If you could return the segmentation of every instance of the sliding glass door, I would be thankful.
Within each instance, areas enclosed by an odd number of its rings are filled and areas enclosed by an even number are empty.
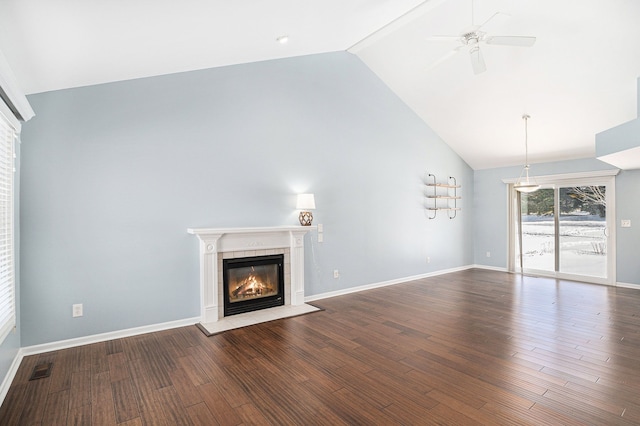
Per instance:
[[[558,245],[559,249],[558,270],[564,273],[584,275],[603,278],[607,278],[607,233],[606,210],[606,185],[601,186],[591,186],[561,187],[556,190],[559,196],[560,210],[558,232],[559,238]]]
[[[555,224],[554,188],[542,188],[532,193],[522,193],[520,199],[520,224],[521,234],[518,241],[522,243],[522,251],[518,254],[521,258],[523,268],[529,270],[555,271],[555,242],[557,234]]]
[[[607,284],[615,284],[614,205],[614,176],[596,178],[558,179],[545,179],[539,190],[531,193],[519,193],[510,186],[510,193],[512,209],[510,227],[510,260],[509,269],[514,271]]]

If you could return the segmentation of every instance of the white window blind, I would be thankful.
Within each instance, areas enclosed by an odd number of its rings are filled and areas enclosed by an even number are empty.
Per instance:
[[[5,116],[0,113],[0,344],[16,325],[15,295],[15,268],[14,245],[14,145],[16,137],[16,130]]]

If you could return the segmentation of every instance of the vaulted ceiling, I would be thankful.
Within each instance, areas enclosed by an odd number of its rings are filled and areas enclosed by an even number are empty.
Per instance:
[[[453,0],[272,0],[268,2],[256,0],[113,0],[109,1],[43,0],[0,0],[0,47],[26,94],[163,74],[316,53],[347,50],[357,55],[474,169],[521,164],[524,159],[524,113],[531,115],[528,125],[530,160],[535,162],[594,157],[595,134],[637,117],[637,79],[640,75],[640,3],[636,0],[474,0]],[[481,28],[489,35],[521,35],[537,37],[532,48],[480,44],[487,70],[474,75],[467,46],[452,53],[460,42],[432,41],[434,35],[459,35],[473,23],[489,22]],[[275,40],[284,34],[290,38],[285,45]]]

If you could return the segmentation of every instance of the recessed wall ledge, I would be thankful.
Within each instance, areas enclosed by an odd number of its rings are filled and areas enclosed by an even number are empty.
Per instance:
[[[304,235],[318,227],[312,226],[276,226],[272,227],[222,228],[187,228],[188,233],[197,236],[200,242],[199,258],[200,266],[200,322],[204,324],[218,321],[221,317],[220,308],[222,302],[219,298],[219,289],[222,284],[219,280],[218,265],[218,253],[247,251],[249,256],[256,251],[276,249],[289,249],[290,261],[290,287],[287,293],[291,296],[285,299],[285,305],[304,305]]]

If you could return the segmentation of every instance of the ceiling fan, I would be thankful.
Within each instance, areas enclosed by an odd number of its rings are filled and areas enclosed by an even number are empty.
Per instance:
[[[536,37],[528,36],[495,36],[489,35],[481,29],[497,16],[506,14],[498,12],[495,13],[480,25],[474,25],[474,2],[471,0],[471,16],[472,26],[465,29],[456,36],[451,35],[433,36],[426,39],[429,41],[444,41],[448,42],[455,41],[460,45],[433,63],[427,70],[431,70],[466,48],[470,56],[472,68],[475,75],[486,71],[486,65],[480,48],[481,44],[526,47],[530,47],[536,42]]]

